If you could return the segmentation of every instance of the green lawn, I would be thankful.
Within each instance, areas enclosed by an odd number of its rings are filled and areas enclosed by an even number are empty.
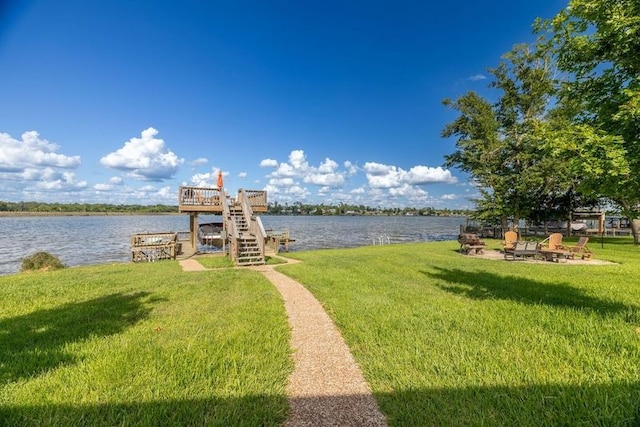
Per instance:
[[[616,260],[619,264],[582,266],[486,260],[457,254],[457,242],[422,243],[288,253],[305,262],[275,267],[298,280],[314,293],[342,331],[392,426],[450,425],[602,425],[640,425],[640,250],[627,239],[607,239],[602,249],[598,240],[590,243],[598,259]],[[288,326],[280,295],[261,274],[245,269],[227,269],[223,260],[202,261],[214,270],[184,273],[174,261],[146,264],[121,264],[75,268],[43,273],[27,273],[0,277],[0,425],[105,426],[122,425],[281,425],[287,414],[285,383],[292,369]]]
[[[341,330],[373,389],[376,399],[392,425],[509,425],[528,426],[551,425],[640,425],[640,248],[633,247],[627,239],[608,239],[602,249],[597,241],[590,245],[598,258],[616,260],[620,265],[592,265],[582,266],[487,260],[458,255],[456,242],[428,243],[382,246],[290,254],[305,262],[278,268],[306,285],[323,304]],[[491,247],[501,246],[493,240]]]
[[[281,425],[288,411],[285,389],[286,380],[292,369],[289,345],[289,330],[280,295],[260,274],[245,270],[222,270],[214,272],[183,273],[176,262],[74,268],[48,273],[31,273],[0,277],[0,424],[9,426],[34,425],[70,426],[161,425]]]

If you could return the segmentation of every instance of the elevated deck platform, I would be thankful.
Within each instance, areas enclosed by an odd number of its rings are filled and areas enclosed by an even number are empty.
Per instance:
[[[225,197],[223,191],[216,187],[207,187],[181,186],[179,193],[179,212],[184,213],[208,213],[219,214],[223,212],[222,197]],[[263,213],[267,211],[267,195],[266,191],[256,190],[244,190],[253,212]]]

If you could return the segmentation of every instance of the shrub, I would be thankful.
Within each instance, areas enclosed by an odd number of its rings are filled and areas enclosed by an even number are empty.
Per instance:
[[[31,271],[42,270],[46,271],[51,270],[56,270],[66,268],[57,257],[47,252],[38,252],[23,259],[21,271]]]

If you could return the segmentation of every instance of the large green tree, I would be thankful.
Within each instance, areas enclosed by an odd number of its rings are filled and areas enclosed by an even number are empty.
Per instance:
[[[469,92],[455,101],[445,99],[444,104],[460,112],[457,119],[445,126],[442,137],[456,137],[456,151],[445,157],[447,167],[456,167],[469,173],[477,184],[482,198],[476,202],[479,211],[501,217],[504,227],[509,216],[516,225],[520,218],[527,218],[535,205],[541,189],[545,188],[544,193],[557,186],[556,181],[565,175],[549,175],[551,164],[540,154],[543,141],[540,137],[541,124],[545,119],[554,86],[552,63],[548,56],[527,45],[516,45],[512,51],[504,55],[503,60],[497,68],[489,70],[494,77],[490,86],[498,90],[499,94],[496,102],[492,104],[474,92]]]
[[[619,205],[623,213],[631,219],[635,242],[640,244],[640,48],[640,2],[636,0],[571,0],[566,8],[551,20],[537,22],[539,33],[547,33],[557,59],[559,69],[566,73],[566,82],[560,87],[559,100],[573,104],[573,122],[587,130],[586,137],[598,137],[590,144],[598,149],[598,142],[605,141],[614,145],[620,141],[624,150],[627,171],[619,174],[610,174],[602,179],[600,187],[604,194]],[[605,149],[600,155],[607,155]],[[612,159],[619,166],[619,160]]]

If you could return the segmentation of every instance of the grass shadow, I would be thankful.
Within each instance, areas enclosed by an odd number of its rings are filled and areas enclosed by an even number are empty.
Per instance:
[[[211,398],[138,402],[93,404],[81,405],[47,404],[28,406],[0,406],[0,426],[57,425],[68,427],[101,426],[270,426],[281,426],[286,417],[288,408],[286,396],[246,396],[242,397]],[[44,424],[33,420],[47,420]]]
[[[72,303],[49,309],[36,311],[25,315],[0,320],[0,383],[9,382],[38,375],[60,366],[76,362],[75,357],[64,350],[65,344],[82,341],[92,336],[105,336],[119,333],[147,317],[150,311],[145,301],[150,293],[141,292],[133,294],[114,294],[82,302]]]
[[[640,426],[640,382],[609,383],[572,385],[566,384],[550,384],[511,386],[434,387],[373,393],[390,426],[468,426],[477,425],[522,426],[561,425]],[[142,425],[159,426],[282,426],[290,410],[286,395],[248,395],[250,396],[155,401],[75,405],[49,404],[0,407],[0,425],[33,425],[35,420],[47,420],[47,425],[82,426]],[[363,397],[350,395],[318,396],[297,397],[290,403],[310,410],[305,414],[313,419],[309,425],[367,425],[367,419],[360,417],[361,422],[341,423],[338,414],[347,413],[354,408],[353,401]],[[350,414],[351,419],[357,419],[359,415]],[[330,408],[329,412],[318,411],[323,408]]]
[[[605,383],[599,384],[583,384],[579,385],[559,384],[547,384],[512,386],[480,386],[399,390],[392,393],[374,393],[381,409],[387,415],[390,426],[414,426],[421,425],[444,426],[466,426],[479,425],[502,426],[573,426],[578,425],[601,426],[640,426],[640,383],[636,382]]]
[[[588,309],[603,315],[638,312],[640,308],[635,306],[629,306],[618,302],[597,298],[574,286],[569,283],[547,283],[517,276],[506,276],[485,272],[474,272],[458,269],[447,269],[434,267],[437,272],[425,272],[423,273],[442,282],[435,285],[448,292],[477,300],[496,299],[509,300],[532,305],[545,305],[578,309]]]

